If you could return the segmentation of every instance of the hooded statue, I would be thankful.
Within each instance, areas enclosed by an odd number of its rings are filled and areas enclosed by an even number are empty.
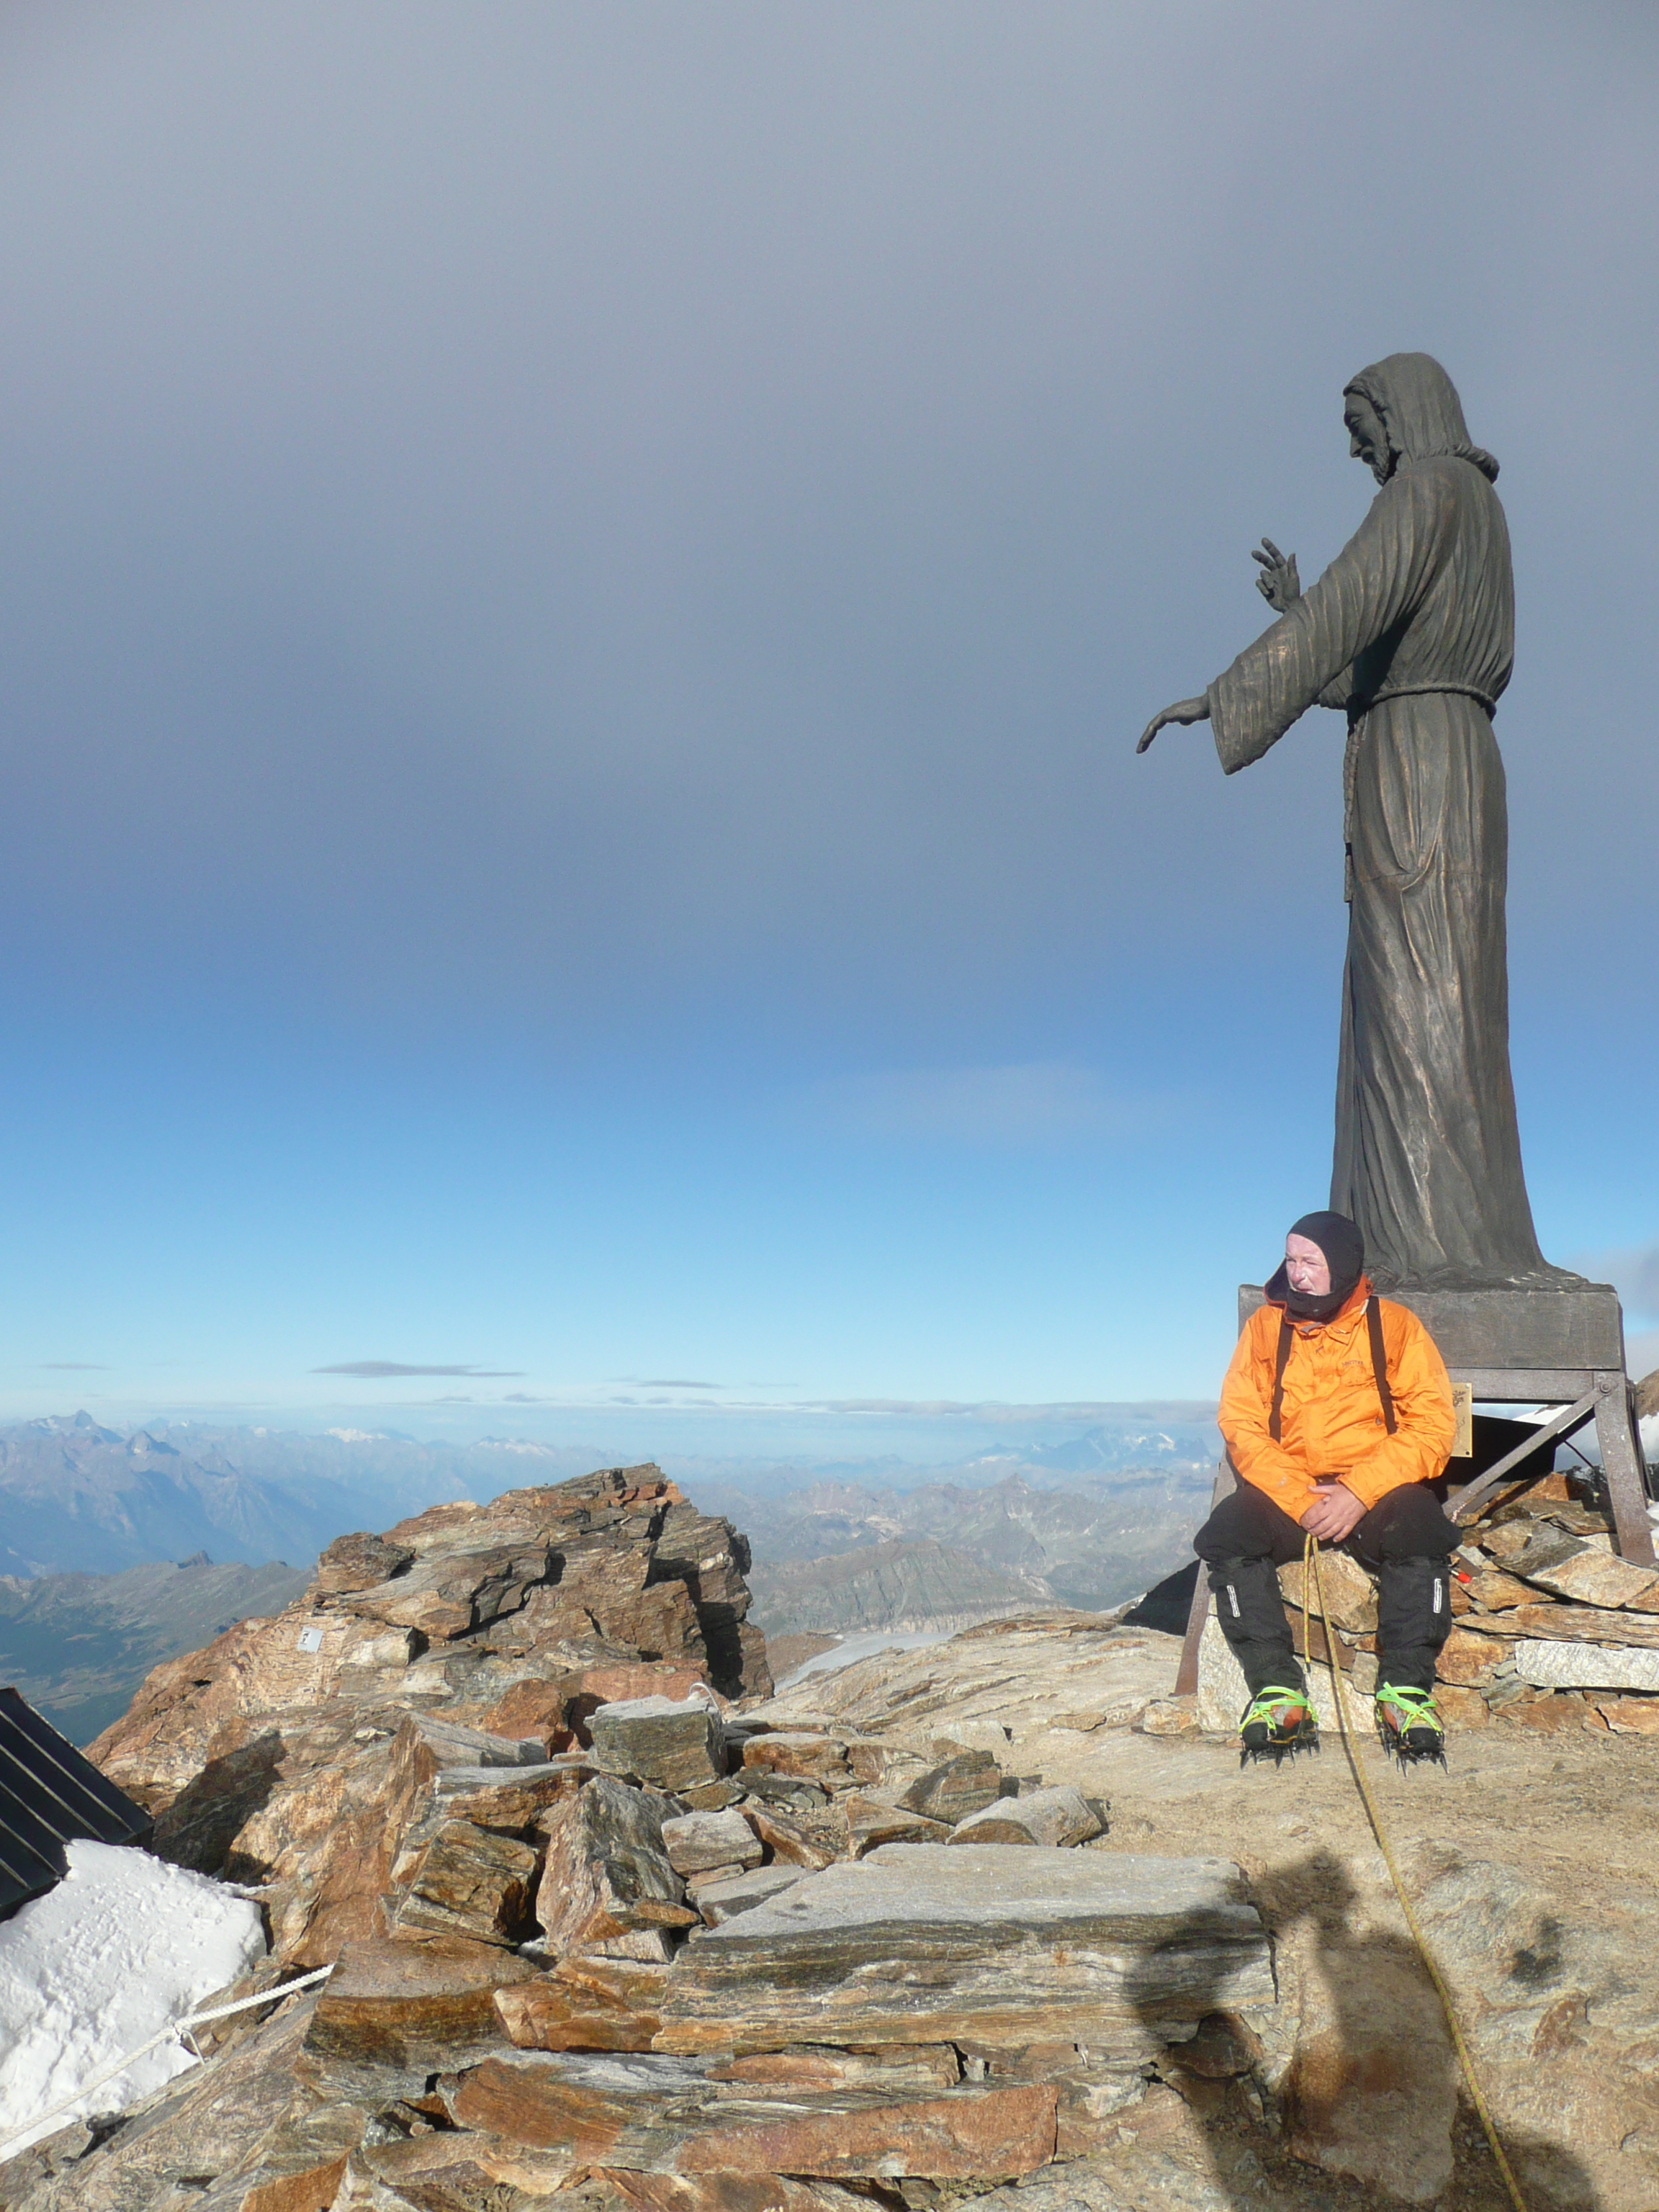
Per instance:
[[[1350,923],[1344,985],[1331,1207],[1358,1223],[1379,1287],[1562,1286],[1579,1280],[1542,1260],[1525,1190],[1509,1055],[1505,921],[1507,825],[1504,773],[1492,725],[1513,659],[1513,585],[1506,518],[1492,486],[1498,464],[1469,440],[1458,395],[1443,368],[1425,354],[1400,354],[1361,372],[1346,391],[1370,408],[1388,441],[1372,465],[1385,478],[1359,530],[1316,583],[1190,707],[1208,713],[1222,768],[1230,774],[1257,760],[1316,702],[1346,710],[1345,813]]]

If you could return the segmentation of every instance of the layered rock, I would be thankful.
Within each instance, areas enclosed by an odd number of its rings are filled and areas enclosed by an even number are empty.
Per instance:
[[[931,1651],[885,1655],[766,1701],[723,1668],[732,1656],[763,1686],[742,1615],[741,1542],[641,1468],[473,1508],[452,1506],[333,1547],[305,1607],[159,1674],[106,1746],[113,1768],[151,1792],[171,1850],[259,1879],[281,1974],[329,1964],[323,1990],[236,2016],[212,2061],[114,2124],[76,2125],[0,2169],[0,2203],[58,2212],[902,2212],[1018,2182],[1009,2212],[1431,2203],[1471,2209],[1492,2199],[1479,2142],[1456,2143],[1454,2063],[1435,1990],[1401,1933],[1342,1762],[1283,1778],[1239,1775],[1230,1747],[1172,1725],[1175,1639],[1066,1613],[998,1624]],[[1436,1841],[1401,1845],[1419,1911],[1455,1980],[1511,2148],[1538,2203],[1589,2202],[1589,2183],[1557,2159],[1553,2113],[1593,2152],[1607,2212],[1642,2212],[1656,2165],[1641,2149],[1655,2017],[1641,1982],[1659,1922],[1604,1888],[1581,1914],[1587,1862],[1573,1850],[1562,1900],[1447,1837],[1462,1799],[1435,1799]],[[1458,1635],[1515,1650],[1492,1623],[1540,1604],[1565,1620],[1608,1610],[1542,1592],[1543,1553],[1583,1532],[1553,1525],[1488,1556]],[[1495,1804],[1525,1818],[1528,1738],[1496,1728],[1474,1741],[1495,1776],[1467,1808],[1484,1852]],[[1341,1587],[1333,1630],[1353,1660],[1370,1633],[1364,1583]],[[1648,1751],[1607,1729],[1601,1753],[1629,1765]],[[313,1666],[311,1702],[295,1689],[298,1656]]]

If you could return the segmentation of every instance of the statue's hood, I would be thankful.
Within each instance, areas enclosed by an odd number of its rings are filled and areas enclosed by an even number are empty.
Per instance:
[[[1458,394],[1444,368],[1426,353],[1399,353],[1364,368],[1348,381],[1344,392],[1357,392],[1367,399],[1382,419],[1394,450],[1402,459],[1415,460],[1450,454],[1470,461],[1491,480],[1496,479],[1499,465],[1492,455],[1471,443]]]

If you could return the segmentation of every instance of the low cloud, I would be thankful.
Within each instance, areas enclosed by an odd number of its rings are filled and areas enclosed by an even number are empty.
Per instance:
[[[82,1372],[96,1372],[111,1371],[107,1364],[103,1363],[67,1362],[39,1363],[39,1371]]]
[[[1176,1100],[1117,1091],[1094,1071],[1060,1060],[989,1066],[877,1072],[823,1081],[801,1094],[801,1102],[812,1120],[849,1133],[890,1140],[939,1140],[979,1146],[1018,1146],[1137,1136],[1167,1119]]]
[[[358,1360],[319,1367],[308,1371],[320,1375],[344,1376],[362,1379],[382,1379],[411,1377],[448,1377],[469,1379],[518,1379],[526,1370],[489,1370],[473,1364],[415,1364],[380,1360]]]

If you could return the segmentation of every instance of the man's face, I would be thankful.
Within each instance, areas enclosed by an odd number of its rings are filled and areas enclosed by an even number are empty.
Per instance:
[[[1291,1289],[1303,1295],[1316,1297],[1328,1296],[1331,1288],[1328,1262],[1320,1247],[1310,1239],[1291,1233],[1285,1239],[1285,1258],[1287,1279]]]
[[[1355,392],[1346,395],[1345,422],[1350,432],[1351,456],[1362,459],[1370,469],[1379,483],[1386,481],[1393,468],[1393,457],[1389,450],[1386,431],[1374,408],[1363,394]]]

